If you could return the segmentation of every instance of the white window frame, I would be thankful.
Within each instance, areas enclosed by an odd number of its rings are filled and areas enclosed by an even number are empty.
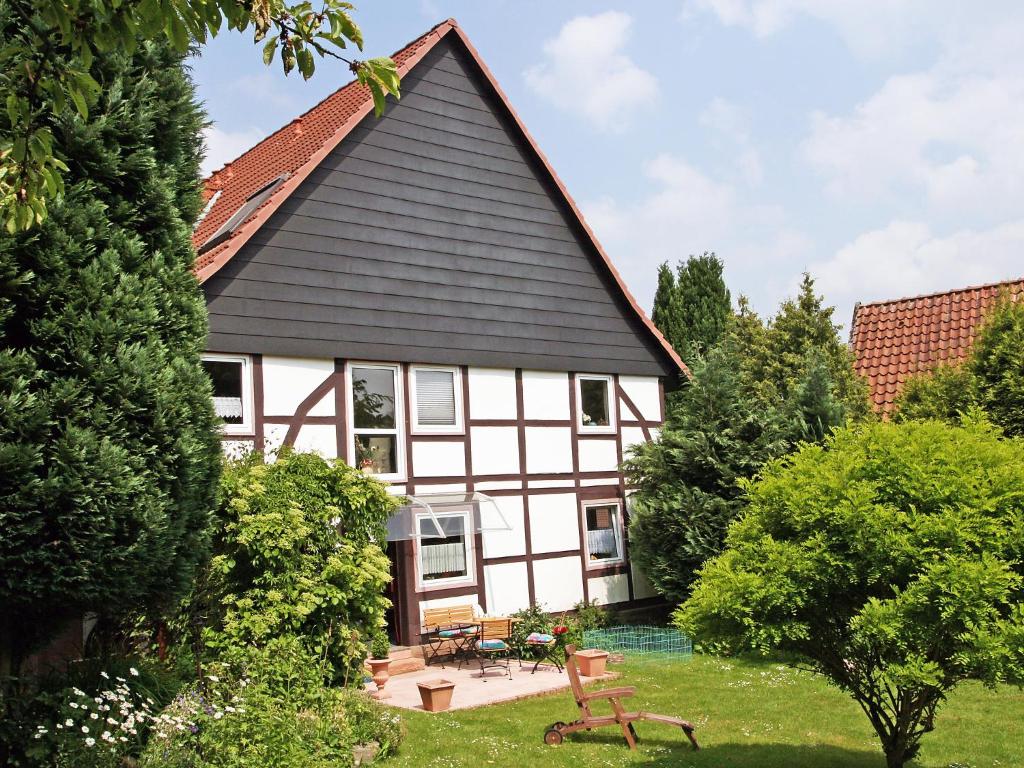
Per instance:
[[[253,394],[253,372],[252,359],[250,355],[242,354],[208,353],[204,352],[201,356],[202,361],[218,362],[241,363],[242,367],[241,381],[242,387],[242,422],[238,424],[230,424],[222,421],[221,429],[224,434],[237,435],[251,435],[255,433],[255,428]]]
[[[348,452],[352,466],[356,466],[356,434],[375,435],[396,435],[396,472],[372,475],[377,479],[388,482],[404,482],[407,478],[406,474],[405,421],[403,374],[402,365],[395,363],[384,363],[353,361],[346,363],[345,380],[347,416],[346,423]],[[376,428],[363,428],[357,429],[354,423],[354,395],[352,385],[352,368],[365,368],[389,370],[393,372],[395,384],[395,425],[394,429]]]
[[[583,532],[586,567],[589,571],[625,564],[623,503],[620,499],[607,499],[601,500],[589,499],[581,503],[581,528]],[[613,528],[616,538],[617,548],[620,555],[616,558],[593,560],[589,549],[587,518],[587,512],[589,508],[614,506],[616,510],[616,516],[617,524]]]
[[[435,511],[432,515],[439,520],[446,517],[462,517],[464,521],[464,538],[466,553],[466,565],[467,575],[460,577],[424,581],[423,576],[422,553],[423,540],[417,536],[415,540],[415,562],[417,591],[425,592],[459,586],[473,586],[477,584],[476,573],[476,540],[473,523],[473,514],[471,509],[457,509],[440,512]],[[431,516],[426,512],[416,515],[416,531],[419,532],[420,520]]]
[[[611,375],[597,374],[577,374],[575,378],[576,400],[576,428],[579,433],[594,434],[615,434],[617,427],[617,420],[616,393],[614,385],[614,379]],[[583,380],[594,381],[603,381],[606,387],[609,424],[606,426],[586,425],[583,422],[582,385]]]
[[[463,416],[463,389],[461,368],[457,366],[414,365],[410,367],[410,409],[412,423],[411,432],[415,435],[444,434],[464,434],[465,430]],[[449,372],[453,373],[453,378],[455,413],[455,425],[420,425],[418,421],[418,408],[416,378],[417,372],[423,370],[429,370]]]

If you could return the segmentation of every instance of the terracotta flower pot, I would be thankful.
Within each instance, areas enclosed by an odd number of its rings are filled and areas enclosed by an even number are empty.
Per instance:
[[[590,649],[575,652],[578,662],[581,675],[589,677],[599,677],[605,674],[606,663],[609,656],[609,652],[598,649]]]
[[[377,687],[377,691],[371,695],[378,700],[389,698],[390,694],[384,691],[384,687],[390,677],[389,672],[390,658],[385,659],[369,659],[368,663],[371,669],[371,673],[373,681]]]
[[[435,712],[447,710],[450,706],[455,683],[444,679],[438,679],[417,683],[424,711]]]

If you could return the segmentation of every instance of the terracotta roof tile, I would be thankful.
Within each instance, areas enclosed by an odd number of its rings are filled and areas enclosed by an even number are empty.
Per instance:
[[[940,364],[955,363],[966,357],[984,315],[1005,290],[1016,300],[1024,293],[1024,278],[1016,280],[954,290],[936,294],[868,304],[858,304],[855,309],[850,341],[855,357],[855,369],[867,379],[874,408],[883,415],[891,413],[903,384],[912,375]]]

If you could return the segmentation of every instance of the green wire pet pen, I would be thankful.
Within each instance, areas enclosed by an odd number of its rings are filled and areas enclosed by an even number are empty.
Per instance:
[[[675,658],[688,659],[692,657],[692,643],[690,638],[678,630],[664,627],[624,625],[584,631],[583,649],[599,648],[614,653],[645,655],[660,655]]]

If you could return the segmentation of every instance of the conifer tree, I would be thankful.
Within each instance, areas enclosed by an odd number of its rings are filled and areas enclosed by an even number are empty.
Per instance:
[[[727,340],[693,363],[693,379],[672,400],[659,441],[638,446],[625,463],[625,471],[638,490],[632,495],[629,528],[631,556],[660,593],[676,601],[686,596],[695,573],[703,561],[721,551],[726,529],[743,507],[740,479],[752,477],[768,459],[784,454],[791,446],[786,437],[789,419],[771,404],[758,400],[744,382],[735,344]]]
[[[658,278],[652,313],[652,321],[672,347],[679,353],[678,344],[682,341],[678,295],[675,275],[668,263],[664,262],[658,267]]]
[[[723,280],[723,263],[714,253],[706,253],[701,256],[690,256],[685,263],[679,262],[674,276],[667,262],[659,266],[658,285],[653,306],[653,321],[680,356],[686,362],[708,352],[720,339],[731,317],[730,293]]]
[[[207,330],[204,299],[191,269],[194,257],[189,235],[201,204],[198,176],[203,118],[179,56],[165,44],[149,44],[94,59],[91,74],[103,87],[87,118],[66,112],[50,126],[67,152],[66,188],[43,224],[27,232],[0,236],[0,612],[9,631],[0,640],[0,662],[9,670],[61,625],[90,611],[116,620],[139,611],[157,611],[183,593],[206,546],[208,517],[214,505],[220,457],[209,383],[199,361]],[[18,23],[0,14],[0,30]]]
[[[786,400],[807,376],[806,366],[813,356],[824,364],[833,383],[837,399],[843,404],[848,417],[856,419],[865,417],[869,412],[866,383],[853,371],[853,357],[849,347],[840,340],[838,327],[831,319],[835,308],[824,305],[823,298],[815,292],[813,278],[805,272],[796,298],[785,300],[767,328],[763,349],[746,360],[752,380],[773,388],[779,398]]]

